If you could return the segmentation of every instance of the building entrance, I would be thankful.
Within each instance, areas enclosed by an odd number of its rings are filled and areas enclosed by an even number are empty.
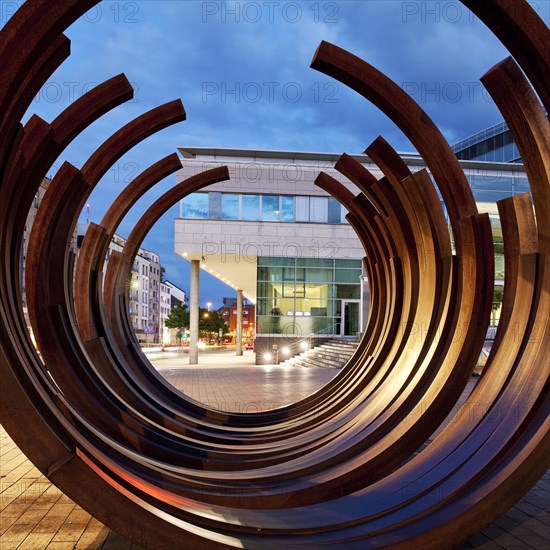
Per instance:
[[[360,301],[350,301],[342,300],[342,309],[343,317],[341,327],[341,336],[355,336],[361,331],[360,316]]]

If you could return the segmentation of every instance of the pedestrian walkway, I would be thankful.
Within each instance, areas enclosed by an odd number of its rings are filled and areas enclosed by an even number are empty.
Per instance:
[[[318,368],[307,369],[276,365],[255,365],[255,354],[250,351],[245,351],[242,356],[237,356],[232,352],[223,351],[200,354],[198,366],[188,365],[187,356],[171,357],[157,354],[149,358],[163,377],[184,394],[203,403],[209,407],[224,411],[249,413],[275,409],[300,400],[310,395],[323,386],[334,377],[338,370]]]
[[[141,547],[122,538],[93,518],[51,484],[24,456],[0,425],[0,550],[66,550],[70,549],[141,550]],[[255,365],[252,352],[246,352],[241,358],[226,352],[205,352],[200,354],[198,366],[188,366],[188,356],[180,352],[164,352],[150,354],[150,360],[164,377],[185,394],[220,410],[248,412],[272,409],[305,397],[327,383],[339,371],[331,369]],[[459,550],[475,548],[487,550],[500,549],[519,550],[548,548],[550,544],[550,473],[547,473],[528,494],[493,524],[461,546]],[[471,390],[477,380],[472,378],[464,396]]]

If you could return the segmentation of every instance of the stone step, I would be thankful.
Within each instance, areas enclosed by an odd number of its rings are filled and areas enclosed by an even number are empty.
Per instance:
[[[312,367],[329,368],[340,368],[346,364],[357,348],[358,342],[356,341],[351,342],[347,341],[329,341],[312,348],[282,362],[280,364],[284,365],[308,368]]]

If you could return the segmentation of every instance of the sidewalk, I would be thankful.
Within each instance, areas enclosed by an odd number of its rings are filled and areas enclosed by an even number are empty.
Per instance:
[[[120,537],[89,515],[56,488],[30,463],[0,425],[0,550],[66,550],[71,549],[138,550],[142,548]],[[222,410],[253,411],[275,408],[302,398],[322,386],[338,372],[332,369],[271,366],[255,366],[253,352],[247,352],[241,357],[236,357],[233,352],[200,352],[198,365],[188,366],[188,356],[179,352],[159,352],[148,357],[164,377],[184,393],[208,405]],[[550,547],[550,472],[547,472],[532,490],[503,516],[460,548],[499,549],[540,549]],[[469,392],[477,380],[472,379],[469,385]]]

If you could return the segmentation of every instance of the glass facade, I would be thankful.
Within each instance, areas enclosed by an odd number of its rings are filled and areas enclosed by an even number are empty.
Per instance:
[[[221,216],[223,220],[237,220],[240,218],[239,207],[239,195],[226,193],[221,195]]]
[[[337,224],[346,223],[345,217],[346,211],[334,197],[277,195],[263,194],[243,194],[212,192],[199,192],[188,195],[181,202],[181,218],[198,219],[279,222],[287,223],[302,222]]]
[[[257,334],[277,334],[306,336],[311,334],[344,335],[354,336],[359,330],[359,317],[361,294],[361,281],[362,267],[361,260],[355,260],[273,257],[259,257],[257,276]]]
[[[241,219],[245,221],[258,221],[260,218],[260,195],[241,195],[242,206],[241,215]]]
[[[182,202],[182,217],[192,219],[208,219],[209,215],[209,211],[208,194],[200,193],[195,193],[187,196]]]
[[[522,161],[516,144],[514,140],[513,136],[506,123],[503,122],[475,134],[457,143],[453,146],[453,150],[460,160],[473,160],[491,162],[500,162],[521,163]]]
[[[502,175],[494,176],[469,175],[468,178],[476,202],[484,203],[487,202],[495,202],[514,195],[530,191],[528,179],[522,175],[516,174],[511,174],[506,176]]]

